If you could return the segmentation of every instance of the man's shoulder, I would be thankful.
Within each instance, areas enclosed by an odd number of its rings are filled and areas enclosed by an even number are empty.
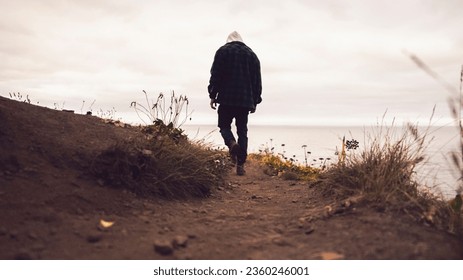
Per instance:
[[[251,48],[244,43],[243,42],[235,41],[234,42],[230,42],[226,44],[219,48],[217,52],[220,53],[242,53],[243,51],[247,53],[249,53],[255,55],[255,54]]]

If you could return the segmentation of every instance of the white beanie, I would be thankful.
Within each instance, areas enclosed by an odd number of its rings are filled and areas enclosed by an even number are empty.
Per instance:
[[[241,36],[237,31],[232,31],[234,32],[230,33],[227,39],[227,43],[235,41],[243,42],[243,40]]]

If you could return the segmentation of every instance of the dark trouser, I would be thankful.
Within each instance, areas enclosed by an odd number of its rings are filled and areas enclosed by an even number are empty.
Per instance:
[[[237,129],[238,143],[241,149],[240,153],[238,154],[237,161],[238,165],[242,165],[246,162],[247,154],[248,141],[247,134],[248,129],[247,128],[249,109],[247,108],[232,106],[220,105],[218,109],[218,127],[220,128],[220,132],[224,140],[225,145],[229,147],[231,142],[236,140],[231,129],[231,125],[234,118]]]

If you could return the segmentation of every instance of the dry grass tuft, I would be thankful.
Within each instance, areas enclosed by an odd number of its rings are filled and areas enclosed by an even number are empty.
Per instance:
[[[346,160],[334,165],[323,174],[323,179],[330,188],[339,188],[348,193],[357,192],[367,195],[373,200],[387,201],[398,200],[409,200],[409,197],[416,197],[418,193],[418,185],[414,179],[415,169],[416,165],[425,159],[423,153],[425,136],[420,135],[416,126],[409,125],[402,135],[397,135],[397,129],[393,127],[386,128],[380,127],[374,133],[377,135],[367,135],[367,147],[359,154],[354,153],[344,159]]]
[[[427,145],[426,139],[427,131],[421,132],[416,125],[409,124],[403,129],[388,127],[381,124],[372,135],[366,135],[366,148],[358,154],[354,153],[347,156],[344,162],[340,162],[332,166],[325,172],[320,175],[320,179],[311,186],[322,188],[326,194],[342,200],[352,196],[361,196],[363,201],[381,211],[399,211],[410,215],[426,223],[448,230],[452,227],[450,223],[452,213],[446,202],[439,199],[429,191],[422,188],[415,178],[415,168],[425,159],[424,152]]]
[[[97,177],[104,185],[128,189],[138,194],[145,195],[151,195],[169,198],[196,196],[203,197],[208,195],[213,187],[222,184],[229,168],[226,154],[209,148],[205,143],[189,141],[179,130],[159,124],[143,128],[146,138],[123,143],[119,143],[103,152],[95,158],[91,166],[91,173]]]

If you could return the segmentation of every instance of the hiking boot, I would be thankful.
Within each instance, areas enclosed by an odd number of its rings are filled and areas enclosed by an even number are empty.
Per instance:
[[[229,151],[232,163],[235,165],[237,164],[237,158],[240,152],[240,146],[235,141],[231,141],[230,145],[229,146]]]
[[[244,165],[237,165],[236,174],[239,176],[243,176],[247,173],[246,172],[244,168]]]

